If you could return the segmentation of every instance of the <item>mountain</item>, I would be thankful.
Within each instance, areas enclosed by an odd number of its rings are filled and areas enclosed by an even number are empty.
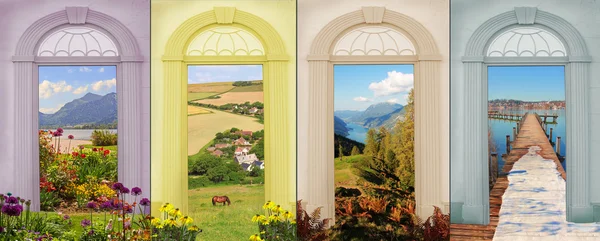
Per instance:
[[[402,110],[403,106],[399,104],[393,103],[384,102],[380,103],[374,104],[370,106],[364,111],[358,115],[356,115],[348,120],[347,122],[351,122],[356,123],[362,125],[366,127],[372,127],[379,126],[388,119],[392,117],[393,114],[398,112]]]
[[[364,112],[363,111],[345,110],[337,110],[339,111],[334,111],[334,115],[341,119],[342,120],[347,121],[351,119],[351,118],[359,115]]]
[[[395,125],[397,122],[404,119],[405,110],[402,106],[401,108],[394,111],[390,113],[377,117],[372,117],[365,119],[363,126],[367,127],[368,128],[377,128],[383,126],[386,128],[391,130]]]
[[[349,135],[349,131],[352,130],[348,128],[346,123],[341,119],[337,116],[334,116],[334,133],[338,135],[344,136],[344,137]]]
[[[116,93],[110,93],[104,96],[91,93],[89,93],[84,96],[67,103],[59,110],[53,114],[49,114],[39,113],[39,120],[40,126],[49,126],[62,127],[89,124],[110,124],[117,121],[117,98]]]

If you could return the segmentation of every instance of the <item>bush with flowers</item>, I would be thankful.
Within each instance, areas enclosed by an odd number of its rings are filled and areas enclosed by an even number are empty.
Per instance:
[[[296,221],[293,213],[285,210],[280,205],[276,205],[274,202],[268,201],[263,205],[263,209],[265,209],[266,213],[265,215],[257,214],[253,216],[252,221],[258,224],[259,233],[250,236],[250,241],[260,241],[264,240],[268,241],[285,240],[297,240]]]
[[[153,239],[151,240],[162,241],[191,241],[195,240],[197,235],[202,231],[199,227],[193,224],[193,220],[191,217],[183,215],[179,208],[175,208],[171,203],[165,203],[160,208],[160,210],[162,217],[151,217],[151,223],[154,228]]]
[[[88,201],[96,200],[102,197],[108,197],[114,195],[109,188],[112,183],[116,182],[117,178],[117,157],[116,153],[102,147],[85,148],[81,145],[75,151],[71,151],[71,141],[75,136],[69,135],[67,140],[62,140],[63,129],[59,128],[55,131],[39,131],[40,163],[40,192],[41,200],[40,204],[43,210],[53,210],[59,206],[66,207],[75,206],[82,209]]]

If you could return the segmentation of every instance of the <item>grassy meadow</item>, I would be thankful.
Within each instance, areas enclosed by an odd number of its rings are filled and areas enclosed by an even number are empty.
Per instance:
[[[210,241],[237,240],[247,240],[253,234],[258,233],[258,228],[255,223],[251,222],[252,216],[263,213],[262,206],[265,202],[264,197],[264,186],[255,184],[253,185],[235,185],[206,187],[189,190],[189,215],[193,217],[197,225],[204,231],[199,235],[197,240]],[[222,196],[227,195],[231,201],[231,206],[224,206],[220,204],[213,206],[211,200],[213,196]]]
[[[189,105],[187,107],[188,116],[203,114],[208,114],[213,113],[213,112],[205,108]]]

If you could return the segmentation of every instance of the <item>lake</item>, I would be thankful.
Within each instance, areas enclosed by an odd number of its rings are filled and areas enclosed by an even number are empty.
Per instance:
[[[95,129],[62,129],[64,130],[63,135],[61,139],[67,139],[69,135],[73,135],[75,140],[91,140],[91,135],[94,130]],[[113,133],[117,133],[117,129],[110,129],[109,131]],[[55,131],[55,128],[51,130]]]
[[[366,128],[360,125],[353,123],[347,123],[347,128],[352,130],[349,130],[349,136],[348,134],[347,138],[363,143],[367,142],[366,141],[366,137],[368,130],[368,128]]]
[[[499,158],[500,156],[506,153],[506,135],[511,135],[511,141],[512,139],[512,130],[516,125],[517,122],[513,121],[509,121],[492,119],[488,119],[488,125],[491,129],[492,133],[492,138],[495,144]],[[526,112],[532,113],[536,112],[540,114],[558,114],[557,124],[547,124],[548,131],[549,133],[549,128],[553,128],[553,141],[556,141],[557,136],[561,137],[560,147],[562,156],[566,156],[566,129],[565,118],[566,114],[564,109],[560,110],[519,110],[509,111],[507,112],[522,114]],[[504,162],[500,157],[498,163],[498,169],[502,170]],[[562,165],[566,171],[566,164],[563,160]],[[556,147],[554,147],[554,148],[556,152]]]

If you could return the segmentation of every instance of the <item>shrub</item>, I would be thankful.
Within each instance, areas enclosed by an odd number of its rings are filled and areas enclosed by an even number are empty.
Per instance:
[[[301,241],[320,241],[329,240],[325,228],[328,226],[330,219],[320,219],[321,213],[321,209],[320,207],[316,209],[309,215],[307,211],[302,208],[301,203],[302,200],[298,200],[296,205],[297,215],[297,219],[298,239]]]
[[[105,129],[101,130],[94,130],[91,137],[92,139],[92,144],[95,146],[108,146],[117,145],[117,134]]]
[[[250,237],[250,240],[258,241],[265,240],[271,241],[282,240],[288,241],[289,240],[296,240],[297,236],[296,221],[293,213],[282,209],[280,205],[277,205],[269,200],[262,206],[266,211],[266,215],[257,214],[251,218],[253,222],[257,223],[258,227],[259,233],[255,234]]]

